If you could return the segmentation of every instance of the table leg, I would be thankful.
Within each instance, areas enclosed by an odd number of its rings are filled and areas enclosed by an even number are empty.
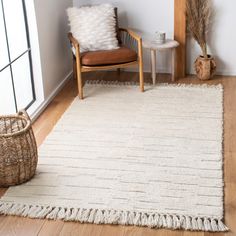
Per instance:
[[[156,51],[151,49],[151,69],[152,77],[153,85],[157,84],[156,83]]]
[[[175,68],[176,60],[176,50],[174,47],[172,50],[172,82],[174,82],[176,78]]]

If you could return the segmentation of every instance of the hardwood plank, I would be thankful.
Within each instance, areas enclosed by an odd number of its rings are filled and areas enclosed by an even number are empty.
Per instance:
[[[79,235],[81,236],[83,235],[82,230],[83,232],[83,224],[71,222],[66,222],[63,226],[61,232],[58,234],[61,236],[75,236]]]
[[[226,183],[225,186],[225,200],[224,198],[225,210],[226,214],[225,215],[225,220],[226,222],[228,227],[236,234],[235,232],[236,222],[236,183]]]
[[[235,183],[236,185],[236,176],[235,172],[236,162],[236,152],[225,152],[224,157],[224,179],[225,183]],[[236,198],[236,195],[235,196]],[[236,202],[236,199],[235,200]]]
[[[183,236],[183,232],[185,231],[179,230],[175,230],[159,229],[152,229],[145,227],[140,227],[128,226],[130,227],[125,227],[125,231],[124,236],[160,236],[158,235],[163,236]]]
[[[52,236],[59,235],[64,225],[64,222],[62,221],[56,220],[58,221],[52,221],[47,220],[42,227],[38,235],[39,236],[43,236],[47,235],[48,236]]]
[[[211,233],[207,232],[203,234],[205,235],[203,236],[214,236],[212,235],[217,236],[223,236],[226,234],[222,232],[220,233]]]
[[[7,220],[4,224],[0,229],[0,235],[3,236],[19,236],[38,235],[45,221],[44,220],[34,219],[20,217],[10,216],[6,216]]]
[[[0,215],[0,229],[7,223],[8,219],[8,217],[3,215]]]
[[[184,233],[183,231],[183,236],[204,236],[204,232],[197,232],[185,231]]]
[[[124,236],[125,230],[125,226],[109,225],[104,225],[102,228],[100,235],[103,236],[108,236],[113,235],[120,236]]]
[[[138,227],[131,226],[127,226],[124,233],[124,236],[141,236],[145,235],[142,233],[144,233],[142,228]]]
[[[83,224],[77,222],[77,223],[70,222],[66,222],[63,227],[59,235],[62,236],[99,236],[101,235],[102,228],[104,227],[103,225],[99,225]]]

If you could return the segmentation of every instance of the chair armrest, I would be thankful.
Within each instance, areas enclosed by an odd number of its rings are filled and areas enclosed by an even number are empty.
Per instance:
[[[137,41],[141,41],[142,39],[138,34],[133,31],[129,29],[121,28],[119,28],[119,30],[125,32],[131,36],[131,37]]]
[[[126,35],[123,42],[124,44],[132,49],[133,49],[138,53],[139,61],[142,61],[143,54],[142,50],[142,38],[137,34],[131,30],[129,29],[120,28],[119,30],[121,33],[125,33]],[[127,36],[129,37],[126,37]]]
[[[71,32],[69,34],[68,32],[68,37],[70,41],[72,47],[73,46],[75,49],[75,51],[76,57],[80,58],[80,47],[79,43],[73,36]]]
[[[70,42],[75,49],[78,45],[79,47],[79,45],[78,41],[74,38],[71,32],[69,34],[68,32],[68,37],[70,41]]]

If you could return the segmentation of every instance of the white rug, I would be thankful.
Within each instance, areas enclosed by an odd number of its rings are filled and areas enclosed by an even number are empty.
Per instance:
[[[224,231],[228,228],[222,223],[223,215],[223,175],[222,171],[223,103],[223,88],[219,86],[208,87],[204,86],[168,86],[164,85],[147,88],[146,93],[140,93],[137,86],[101,85],[86,85],[85,90],[87,97],[82,102],[77,97],[40,148],[38,171],[34,179],[23,185],[10,188],[0,201],[0,214],[25,216],[35,218],[62,219],[66,221],[75,221],[102,224],[117,224],[146,226],[156,228],[162,228],[211,231]]]

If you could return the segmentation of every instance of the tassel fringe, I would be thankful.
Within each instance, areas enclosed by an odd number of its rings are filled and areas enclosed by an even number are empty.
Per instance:
[[[11,215],[27,217],[31,218],[48,219],[54,220],[58,219],[66,221],[77,221],[83,223],[108,224],[133,225],[154,228],[181,229],[195,231],[206,231],[213,232],[228,231],[228,228],[224,224],[221,219],[216,218],[204,217],[198,217],[178,215],[163,214],[153,213],[133,212],[125,211],[107,210],[93,209],[79,209],[73,208],[44,206],[7,203],[0,203],[0,215]]]
[[[175,88],[173,87],[190,88],[211,88],[216,89],[223,90],[223,85],[221,84],[214,85],[204,84],[195,84],[175,83],[161,83],[156,85],[157,88],[162,87],[170,87]],[[96,80],[87,80],[86,83],[87,86],[92,85],[115,86],[139,86],[139,84],[138,82],[128,81],[123,82],[117,81]],[[152,84],[150,83],[145,83],[146,86],[152,86]]]

